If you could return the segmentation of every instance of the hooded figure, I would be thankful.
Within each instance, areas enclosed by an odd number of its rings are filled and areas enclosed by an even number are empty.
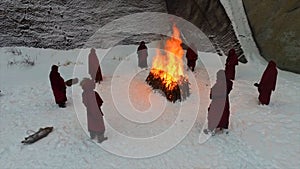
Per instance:
[[[56,104],[57,104],[62,108],[66,107],[65,104],[66,100],[67,102],[66,91],[66,86],[63,78],[61,77],[59,72],[58,71],[58,66],[56,65],[52,65],[51,71],[49,76],[52,90],[55,98]]]
[[[97,83],[101,83],[99,82],[103,80],[103,79],[101,70],[98,58],[97,57],[96,52],[94,48],[93,47],[90,51],[88,58],[89,67],[88,68],[88,72],[90,75],[93,81],[95,81]]]
[[[148,53],[147,48],[144,41],[141,41],[139,46],[137,50],[138,58],[138,66],[141,68],[146,68],[148,67],[147,62]]]
[[[82,101],[86,108],[87,112],[87,118],[88,130],[90,133],[91,140],[97,137],[99,143],[100,143],[107,139],[107,137],[104,137],[105,127],[104,125],[103,114],[101,110],[101,107],[103,103],[103,101],[99,95],[95,90],[94,92],[95,84],[92,80],[88,79],[84,79],[81,84],[83,90],[82,97]]]
[[[232,89],[232,81],[225,76],[225,71],[220,69],[217,73],[217,80],[215,84],[211,89],[210,97],[212,101],[211,102],[210,106],[208,109],[208,117],[207,115],[208,121],[208,130],[214,132],[217,128],[221,129],[219,130],[228,129],[230,112],[229,99],[228,95]]]
[[[268,65],[262,76],[260,83],[257,85],[259,93],[259,97],[258,98],[260,103],[264,105],[264,104],[267,105],[269,104],[272,91],[275,91],[277,76],[278,72],[277,71],[276,64],[274,61],[270,61],[268,64]]]
[[[235,52],[235,49],[230,49],[230,51],[229,51],[227,59],[226,58],[225,71],[226,77],[230,79],[230,80],[234,80],[235,78],[235,66],[238,65],[238,57]]]
[[[198,60],[197,50],[194,44],[191,44],[191,48],[190,46],[187,50],[186,56],[187,60],[187,66],[193,71],[194,71],[194,67],[195,69],[197,58]]]

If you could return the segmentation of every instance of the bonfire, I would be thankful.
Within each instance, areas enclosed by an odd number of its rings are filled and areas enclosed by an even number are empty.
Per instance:
[[[189,84],[187,76],[184,73],[183,58],[184,52],[181,45],[182,41],[180,38],[180,32],[174,24],[173,28],[173,32],[172,36],[166,42],[164,48],[164,54],[157,48],[156,55],[153,60],[151,69],[146,81],[154,89],[158,89],[163,92],[168,100],[172,102],[176,102],[177,100],[181,101],[186,99],[190,95],[189,88]]]

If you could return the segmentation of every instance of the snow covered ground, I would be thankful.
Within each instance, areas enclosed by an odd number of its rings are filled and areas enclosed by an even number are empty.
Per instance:
[[[106,169],[131,168],[135,169],[146,168],[178,168],[182,169],[191,168],[195,169],[210,168],[299,168],[300,138],[298,132],[300,128],[299,99],[300,75],[283,71],[279,71],[276,90],[273,94],[269,106],[261,106],[257,104],[258,91],[253,84],[259,80],[266,66],[266,61],[260,60],[250,35],[246,39],[241,40],[246,55],[249,62],[238,66],[234,87],[230,95],[231,110],[230,123],[230,133],[209,138],[203,138],[201,131],[205,127],[207,108],[209,104],[209,91],[214,82],[215,73],[220,66],[214,61],[225,60],[214,53],[207,53],[199,52],[199,58],[195,73],[188,72],[192,94],[185,102],[173,104],[168,102],[158,93],[154,93],[144,81],[150,71],[137,68],[137,61],[135,51],[137,46],[131,45],[115,47],[111,50],[97,49],[98,56],[101,60],[101,65],[104,81],[96,88],[104,102],[103,109],[107,130],[105,134],[109,139],[100,145],[90,140],[86,130],[86,113],[81,103],[81,90],[79,84],[67,89],[68,102],[66,109],[61,109],[55,104],[48,77],[52,63],[61,65],[59,71],[65,79],[76,77],[80,79],[87,77],[86,66],[89,49],[64,51],[45,49],[39,49],[22,47],[18,48],[0,48],[0,88],[1,92],[0,101],[0,166],[5,169],[16,168],[101,168]],[[22,145],[20,141],[32,131],[46,126],[54,126],[54,131],[45,138],[31,145]],[[233,1],[223,2],[237,25],[245,23],[239,5]],[[26,54],[35,60],[35,66],[30,66],[20,63]],[[152,42],[149,46],[149,66],[155,52],[156,42]],[[249,30],[247,26],[236,28],[241,35]],[[15,54],[11,51],[22,51],[20,55]],[[17,63],[9,66],[9,62]]]
[[[199,62],[195,73],[188,73],[192,84],[192,95],[183,105],[167,103],[159,93],[154,94],[144,81],[149,71],[136,68],[137,62],[135,53],[130,55],[123,52],[116,52],[102,60],[102,69],[105,81],[96,87],[104,101],[104,110],[106,120],[108,141],[102,143],[102,147],[91,141],[86,133],[85,111],[80,109],[80,86],[74,86],[73,93],[70,87],[68,91],[68,101],[66,109],[60,109],[55,105],[48,78],[51,65],[61,63],[60,72],[65,79],[71,78],[75,64],[78,69],[85,66],[86,60],[77,59],[80,50],[63,51],[27,48],[14,48],[21,50],[23,55],[27,54],[36,58],[36,66],[16,65],[6,65],[13,56],[18,61],[22,56],[15,56],[9,52],[10,48],[1,48],[1,87],[2,93],[0,99],[1,103],[0,124],[1,131],[0,150],[0,165],[4,168],[96,168],[100,166],[104,168],[295,168],[299,165],[300,138],[298,134],[300,117],[299,112],[300,107],[298,103],[299,98],[300,76],[292,73],[280,71],[276,90],[269,106],[261,106],[256,103],[258,94],[253,83],[258,81],[266,65],[254,62],[238,66],[236,79],[232,93],[230,94],[231,106],[230,131],[229,135],[218,135],[200,144],[199,136],[206,119],[207,108],[209,103],[208,95],[211,83],[205,67]],[[193,119],[193,112],[195,108],[198,115],[193,124],[191,130],[180,143],[166,152],[150,158],[135,159],[123,157],[117,155],[131,156],[135,153],[142,156],[147,149],[124,139],[122,135],[130,136],[132,138],[143,138],[160,134],[174,124],[176,125],[187,124],[185,120]],[[47,137],[31,145],[23,145],[19,142],[25,137],[28,130],[35,130],[46,126],[54,126],[54,131]],[[165,144],[174,144],[172,139],[185,134],[185,128],[181,126],[174,131],[159,144],[154,145],[148,144],[148,148],[156,148],[159,152],[165,148]],[[154,114],[150,111],[139,118],[135,116],[139,122],[145,122],[145,124],[129,121],[131,113],[137,113],[149,109],[150,104]],[[220,57],[215,54],[209,53],[199,53],[199,57],[206,58]],[[117,51],[129,51],[137,46],[118,46]],[[112,67],[121,63],[127,65],[120,72]],[[99,49],[97,53],[99,57],[107,51]],[[130,70],[136,73],[134,78],[130,81]],[[88,50],[83,50],[82,54],[87,56]],[[119,95],[115,96],[114,90],[118,90]],[[118,84],[113,82],[116,75]],[[129,80],[129,88],[124,87]],[[82,79],[83,73],[76,76]],[[150,123],[144,120],[155,119]],[[132,105],[126,105],[129,99]],[[122,99],[126,104],[120,105]],[[155,52],[150,50],[150,56]],[[133,106],[137,111],[131,111]],[[117,130],[121,135],[115,134]],[[179,112],[178,108],[183,108]],[[127,95],[124,91],[128,91]]]

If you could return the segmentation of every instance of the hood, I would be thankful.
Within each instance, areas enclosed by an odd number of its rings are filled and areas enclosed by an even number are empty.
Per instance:
[[[83,90],[86,91],[93,91],[95,88],[95,82],[94,84],[93,80],[89,79],[86,79],[82,80],[81,84],[80,84]]]
[[[270,61],[269,62],[268,66],[271,67],[276,67],[276,63],[272,60]]]
[[[56,65],[52,65],[51,70],[51,71],[56,72],[58,72],[58,66]]]
[[[232,56],[236,54],[235,52],[235,48],[234,50],[233,48],[229,50],[229,54],[227,55]]]

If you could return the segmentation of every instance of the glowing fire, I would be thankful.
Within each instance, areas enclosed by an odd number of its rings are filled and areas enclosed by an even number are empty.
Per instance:
[[[163,54],[157,48],[156,55],[153,60],[151,71],[151,73],[155,75],[155,76],[159,76],[163,82],[164,85],[171,91],[184,76],[184,72],[183,59],[182,59],[184,52],[181,46],[182,41],[180,38],[180,33],[178,29],[174,24],[173,27],[173,33],[171,38],[167,39],[164,49],[167,53]]]

